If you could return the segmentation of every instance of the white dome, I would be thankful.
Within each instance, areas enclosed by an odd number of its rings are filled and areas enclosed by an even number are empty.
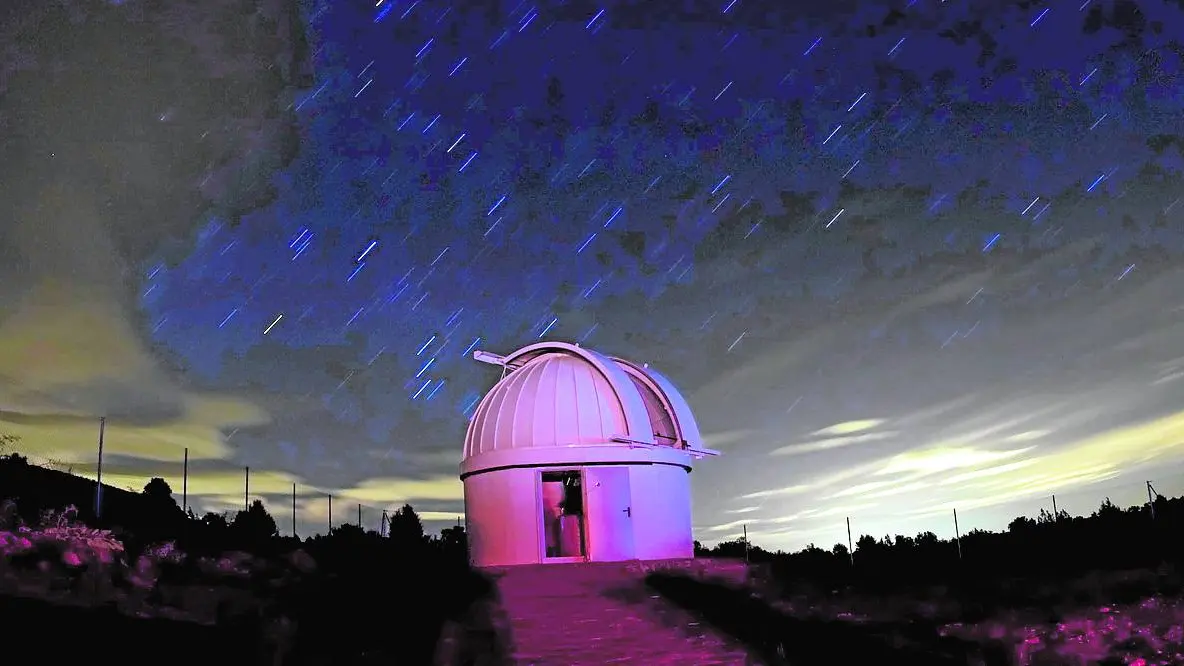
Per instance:
[[[507,373],[483,398],[470,421],[463,452],[465,460],[496,451],[602,445],[662,445],[680,449],[699,448],[701,436],[685,402],[668,380],[647,368],[570,344],[553,342],[526,346],[503,359]]]

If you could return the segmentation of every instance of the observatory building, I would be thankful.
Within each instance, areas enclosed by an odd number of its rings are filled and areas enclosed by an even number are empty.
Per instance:
[[[504,357],[476,350],[474,359],[502,367],[502,377],[480,402],[468,426],[460,472],[463,483],[470,559],[474,566],[499,566],[537,563],[676,559],[693,557],[690,479],[693,461],[717,453],[703,448],[697,425],[684,398],[667,379],[650,368],[567,343],[547,342],[526,346]]]

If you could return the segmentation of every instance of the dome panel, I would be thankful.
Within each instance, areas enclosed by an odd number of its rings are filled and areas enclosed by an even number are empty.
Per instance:
[[[647,423],[644,404],[628,379],[601,372],[595,360],[560,351],[535,354],[530,360],[509,372],[483,399],[475,412],[467,433],[464,454],[466,458],[496,450],[599,444],[610,444],[616,438],[642,439],[649,431],[634,432],[630,427],[631,422]],[[623,388],[612,383],[622,379],[626,382]],[[627,410],[632,410],[633,418],[629,417]],[[644,439],[652,441],[652,435]]]

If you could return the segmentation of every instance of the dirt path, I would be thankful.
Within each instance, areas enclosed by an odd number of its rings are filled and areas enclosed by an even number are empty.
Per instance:
[[[754,664],[743,648],[697,623],[693,617],[645,589],[643,572],[635,565],[609,564],[569,564],[519,567],[497,572],[502,603],[512,629],[516,662],[524,666],[565,666],[619,664],[727,666]]]

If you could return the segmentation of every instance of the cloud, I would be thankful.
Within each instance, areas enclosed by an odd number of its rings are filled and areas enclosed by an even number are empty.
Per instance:
[[[738,520],[722,524],[715,525],[705,528],[705,531],[712,532],[716,532],[734,530],[743,526],[760,522],[756,520],[752,521]]]
[[[343,499],[384,506],[396,507],[405,503],[413,504],[419,500],[463,500],[463,484],[456,475],[442,475],[424,479],[380,478],[364,480],[355,487],[339,491]]]
[[[215,0],[202,6],[202,21],[188,8],[177,5],[128,14],[125,8],[89,8],[102,17],[64,16],[60,7],[19,0],[20,27],[10,34],[13,50],[0,56],[0,85],[14,103],[0,111],[8,140],[0,143],[6,177],[0,177],[0,431],[21,436],[20,452],[84,467],[95,460],[98,416],[108,416],[106,452],[151,461],[180,461],[187,447],[191,460],[228,459],[235,453],[223,433],[268,424],[271,418],[259,406],[232,393],[212,394],[194,389],[181,369],[160,358],[147,336],[152,325],[137,309],[149,287],[143,277],[155,264],[183,255],[212,214],[232,218],[266,203],[273,174],[292,153],[281,148],[296,134],[295,116],[282,108],[294,90],[309,83],[299,35],[288,34],[290,3],[266,3],[257,9],[277,26],[275,35],[213,34],[241,9],[232,2]],[[226,94],[236,85],[255,91],[236,112],[209,100]],[[34,37],[47,26],[65,31],[52,47]],[[95,78],[88,71],[122,71],[131,66],[143,76]],[[146,477],[131,472],[124,478],[104,478],[140,488]],[[217,492],[223,481],[212,477],[204,479]]]
[[[703,405],[728,404],[726,399],[744,395],[784,399],[785,379],[801,372],[808,366],[830,356],[828,352],[852,345],[854,332],[900,323],[934,308],[947,305],[963,305],[980,291],[1001,293],[1027,287],[1037,276],[1069,265],[1098,246],[1100,240],[1090,236],[1048,251],[1039,257],[1000,255],[991,269],[974,271],[964,270],[953,273],[941,266],[919,267],[905,278],[864,283],[862,292],[852,296],[867,307],[849,304],[841,323],[826,322],[785,337],[785,341],[767,344],[751,355],[739,357],[736,362],[692,392],[692,404]],[[878,304],[886,293],[893,293],[906,288],[909,294],[888,308]],[[967,259],[967,266],[976,265],[977,258]],[[930,286],[926,289],[915,290],[918,283]]]
[[[229,458],[232,451],[223,432],[236,428],[260,426],[269,422],[268,416],[249,403],[222,396],[182,393],[179,402],[179,411],[176,416],[153,424],[144,424],[108,419],[104,439],[104,455],[119,455],[153,461],[180,462],[187,447],[191,461]],[[23,454],[71,463],[92,464],[97,457],[99,418],[56,417],[52,416],[34,418],[0,411],[0,429],[20,437],[19,451]]]
[[[707,448],[718,449],[725,448],[730,445],[745,441],[754,435],[756,431],[749,429],[740,429],[715,433],[705,434],[703,438],[704,444]]]
[[[758,506],[747,506],[734,509],[725,510],[725,513],[734,514],[742,514],[755,512],[761,510],[762,507]]]
[[[836,449],[856,444],[887,439],[898,434],[894,432],[871,432],[853,435],[834,437],[818,441],[787,445],[770,451],[770,455],[778,456],[795,455]]]
[[[873,462],[826,474],[819,474],[816,478],[798,483],[765,490],[757,491],[741,495],[739,499],[758,499],[781,498],[800,495],[831,487],[842,482],[869,474],[876,469],[876,464]]]
[[[245,491],[251,498],[267,496],[281,496],[290,497],[295,483],[298,495],[313,493],[321,494],[321,490],[309,485],[300,477],[286,472],[269,470],[250,470],[249,485],[244,469],[224,469],[220,470],[191,470],[188,475],[188,497],[191,504],[210,503],[218,504],[224,500],[242,509]],[[140,472],[124,468],[114,472],[104,468],[103,481],[107,485],[139,492],[152,477],[161,477],[168,483],[179,501],[185,483],[182,474],[162,474],[152,470]],[[93,469],[75,469],[74,473],[84,478],[95,479],[97,475]]]
[[[1033,441],[1041,439],[1052,433],[1048,430],[1028,430],[1005,437],[1002,441],[1009,443],[1020,443]]]
[[[906,473],[914,473],[918,475],[930,475],[960,469],[971,468],[1018,456],[1031,450],[1031,447],[1027,448],[997,451],[976,449],[967,447],[938,447],[910,451],[891,457],[884,466],[874,474],[878,476]]]
[[[875,428],[884,423],[882,419],[865,419],[842,422],[816,431],[811,434],[822,437],[839,436],[846,436],[864,432]]]

